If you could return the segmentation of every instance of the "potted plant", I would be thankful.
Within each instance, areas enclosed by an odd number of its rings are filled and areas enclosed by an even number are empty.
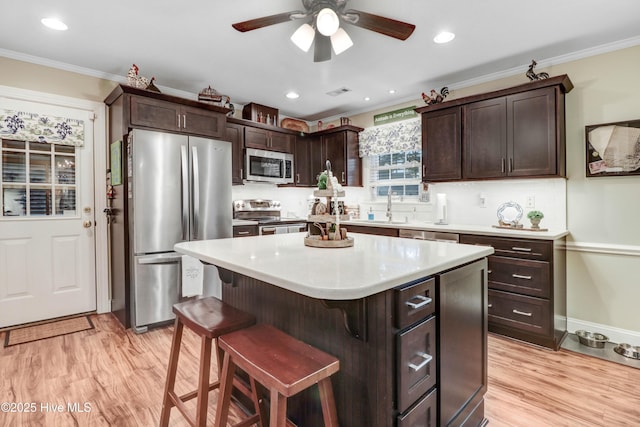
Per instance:
[[[540,228],[539,224],[542,218],[544,218],[544,214],[541,211],[535,210],[534,211],[530,211],[527,215],[532,225],[532,229],[536,229]]]

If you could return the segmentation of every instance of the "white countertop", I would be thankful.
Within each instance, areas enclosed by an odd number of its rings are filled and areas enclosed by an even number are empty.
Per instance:
[[[258,221],[251,220],[233,219],[232,222],[232,226],[237,226],[254,225],[258,225]]]
[[[481,235],[504,237],[519,237],[531,239],[550,240],[554,240],[565,236],[569,234],[569,230],[553,229],[546,231],[533,231],[513,229],[497,228],[492,226],[480,225],[461,225],[457,224],[439,225],[432,223],[417,221],[402,222],[400,221],[393,222],[360,220],[342,221],[341,224],[346,226],[351,225],[358,225],[376,227],[419,230]]]
[[[174,245],[177,252],[193,256],[201,260],[309,297],[334,300],[359,299],[484,257],[493,253],[493,248],[489,247],[407,239],[351,233],[355,246],[346,248],[313,248],[304,245],[305,232],[262,236],[185,242]]]

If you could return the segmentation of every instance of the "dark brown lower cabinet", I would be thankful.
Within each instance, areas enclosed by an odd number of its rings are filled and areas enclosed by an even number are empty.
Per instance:
[[[403,414],[397,417],[397,427],[437,427],[437,389],[434,389],[421,398],[416,404]]]
[[[234,272],[232,281],[223,285],[223,301],[254,314],[258,322],[269,323],[289,334],[340,359],[340,370],[331,377],[340,427],[420,427],[453,426],[480,427],[485,425],[483,398],[486,388],[487,358],[486,348],[487,328],[486,314],[487,300],[487,260],[483,259],[463,266],[360,299],[345,301],[329,301],[308,297]],[[322,412],[318,399],[317,389],[310,388],[288,400],[288,416],[296,425],[308,427],[323,426]]]
[[[256,236],[259,234],[258,225],[237,225],[233,227],[233,237],[243,237]]]
[[[566,254],[563,248],[566,239],[547,240],[473,235],[460,235],[460,243],[492,246],[496,252],[488,258],[489,266],[488,284],[489,292],[488,311],[489,331],[553,349],[558,350],[567,332],[566,307]]]
[[[438,275],[437,297],[439,309],[438,313],[439,329],[439,368],[438,387],[440,395],[440,406],[439,425],[444,426],[479,425],[474,420],[483,420],[483,402],[487,387],[487,264],[484,260]]]

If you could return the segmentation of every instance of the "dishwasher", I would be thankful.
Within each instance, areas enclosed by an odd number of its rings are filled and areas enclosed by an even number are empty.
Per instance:
[[[444,242],[451,243],[459,243],[459,234],[456,233],[440,232],[422,230],[406,229],[399,229],[399,237],[404,238],[410,238],[420,240],[424,240]]]

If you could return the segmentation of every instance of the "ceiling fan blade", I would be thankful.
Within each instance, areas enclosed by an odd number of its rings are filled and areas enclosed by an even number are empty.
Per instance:
[[[269,26],[289,21],[307,15],[303,12],[297,11],[291,11],[293,12],[282,13],[249,20],[232,24],[232,27],[238,31],[245,32]]]
[[[322,62],[327,61],[331,59],[331,43],[330,38],[319,33],[320,32],[316,29],[315,41],[314,48],[314,62]]]
[[[415,25],[385,17],[356,10],[351,9],[344,12],[346,22],[359,27],[363,28],[388,36],[396,38],[396,39],[405,40],[412,34],[415,28]]]

